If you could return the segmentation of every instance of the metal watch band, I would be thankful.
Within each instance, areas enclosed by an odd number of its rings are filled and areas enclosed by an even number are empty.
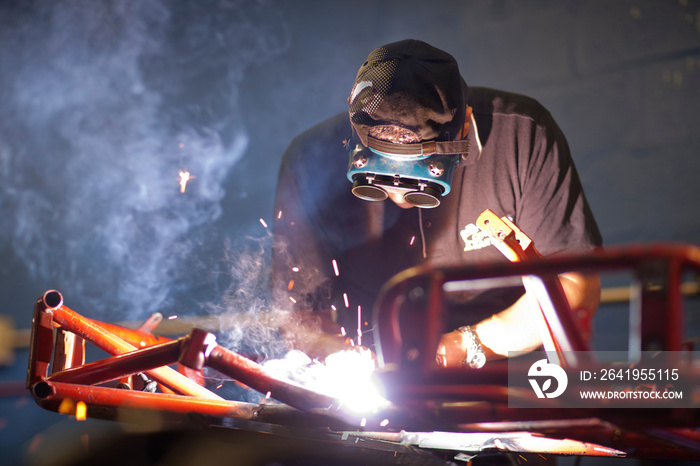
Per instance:
[[[466,350],[466,355],[462,365],[477,369],[482,368],[486,361],[485,353],[484,352],[479,339],[475,332],[471,326],[464,326],[457,329],[460,332],[465,336]]]

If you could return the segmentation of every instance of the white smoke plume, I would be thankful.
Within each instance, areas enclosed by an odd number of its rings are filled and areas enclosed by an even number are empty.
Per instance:
[[[171,297],[203,282],[214,265],[202,258],[219,249],[220,235],[207,228],[221,216],[225,180],[245,151],[248,143],[243,116],[238,104],[239,86],[248,66],[277,54],[286,47],[283,27],[274,27],[275,5],[262,1],[196,1],[70,0],[55,2],[20,0],[0,3],[0,213],[3,223],[0,240],[11,248],[36,282],[62,290],[72,308],[92,317],[114,319],[142,318],[173,304]],[[182,193],[178,171],[188,170],[193,176]],[[268,14],[265,22],[255,19]]]

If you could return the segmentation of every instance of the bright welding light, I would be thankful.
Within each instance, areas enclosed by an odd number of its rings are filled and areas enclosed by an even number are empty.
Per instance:
[[[324,394],[339,400],[341,409],[350,414],[361,416],[370,415],[389,405],[387,400],[381,396],[380,391],[373,379],[373,374],[376,366],[374,358],[370,350],[360,347],[354,347],[353,349],[340,351],[327,356],[323,362],[312,360],[302,352],[295,350],[289,352],[284,359],[272,360],[264,363],[265,370],[276,378],[289,380],[313,391]]]
[[[373,378],[376,363],[370,350],[360,347],[356,347],[352,350],[341,351],[330,355],[325,359],[326,377],[323,385],[319,385],[318,391],[338,398],[342,404],[341,408],[350,413],[359,414],[372,414],[388,405],[388,401],[381,395],[380,390]]]

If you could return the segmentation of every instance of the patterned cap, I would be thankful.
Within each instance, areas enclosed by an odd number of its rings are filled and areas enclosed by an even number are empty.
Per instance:
[[[369,129],[373,127],[398,127],[414,134],[417,141],[453,141],[464,124],[465,117],[467,86],[460,74],[456,61],[450,54],[417,40],[404,40],[382,46],[372,51],[359,70],[348,101],[351,122],[364,145],[370,147],[368,140]],[[465,144],[442,145],[432,152],[443,153],[465,153]],[[393,146],[421,146],[421,144],[393,144]]]

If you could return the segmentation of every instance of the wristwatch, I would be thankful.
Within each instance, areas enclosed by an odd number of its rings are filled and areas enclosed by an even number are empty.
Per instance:
[[[463,361],[463,365],[471,368],[478,369],[482,368],[487,360],[479,339],[474,330],[471,326],[464,326],[456,329],[464,335],[464,340],[466,347],[466,353],[465,358]]]

